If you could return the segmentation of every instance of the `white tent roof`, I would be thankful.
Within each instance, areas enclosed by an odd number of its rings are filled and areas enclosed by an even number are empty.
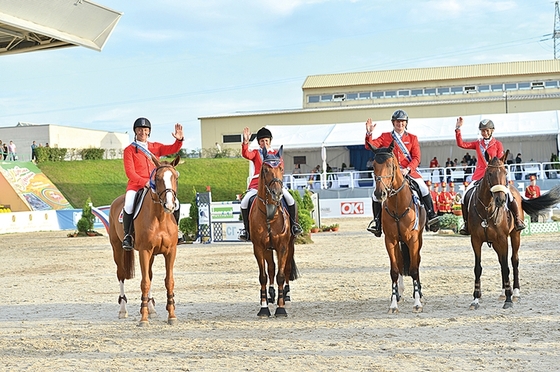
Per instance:
[[[100,52],[123,14],[86,0],[0,0],[0,54],[22,53],[35,50],[73,46],[83,46]]]
[[[283,145],[285,149],[305,149],[325,147],[337,147],[364,144],[365,134],[365,118],[363,122],[357,123],[324,124],[314,125],[270,125],[266,126],[272,133],[275,148]],[[497,138],[502,139],[510,137],[532,137],[546,135],[560,135],[560,111],[545,111],[539,112],[479,115],[465,116],[461,134],[465,140],[475,139],[479,135],[478,124],[483,119],[491,119],[496,126],[495,134]],[[421,143],[448,141],[455,141],[455,126],[457,117],[447,117],[443,118],[410,118],[408,127],[411,133],[417,135]],[[390,120],[377,122],[373,135],[375,138],[383,132],[392,131],[392,126]],[[253,143],[251,147],[255,148],[257,144]]]

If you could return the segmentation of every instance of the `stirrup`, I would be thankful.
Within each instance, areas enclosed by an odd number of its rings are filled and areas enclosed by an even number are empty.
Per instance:
[[[376,221],[374,218],[369,224],[366,230],[372,233],[377,237],[380,237],[381,235],[381,229],[376,227],[380,224],[376,223]]]
[[[293,223],[291,230],[293,236],[295,237],[301,234],[302,234],[303,231],[301,227],[298,223]]]
[[[462,235],[466,235],[466,236],[470,235],[470,233],[466,227],[464,226],[460,229],[459,234]]]
[[[249,238],[247,233],[246,230],[243,229],[242,231],[241,229],[238,239],[242,241],[249,241]]]
[[[132,240],[132,236],[127,234],[124,238],[122,244],[122,248],[126,251],[130,251],[134,249],[133,243]]]
[[[526,227],[526,226],[523,221],[519,220],[517,220],[515,224],[515,230],[517,231],[521,231],[525,229]]]

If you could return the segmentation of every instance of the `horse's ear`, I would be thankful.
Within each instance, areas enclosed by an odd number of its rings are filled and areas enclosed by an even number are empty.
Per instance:
[[[277,156],[280,158],[282,158],[283,150],[283,145],[281,145],[277,153]]]
[[[510,151],[508,150],[510,149],[508,149],[501,158],[500,161],[501,159],[502,163],[506,163],[506,161]]]
[[[485,154],[485,158],[487,163],[490,163],[491,159],[490,156],[486,150],[484,153]]]
[[[180,156],[178,154],[173,161],[171,163],[172,166],[175,167],[179,164],[180,160]]]
[[[369,149],[374,153],[376,153],[377,149],[377,148],[373,146],[373,145],[368,142],[366,142]]]
[[[151,155],[152,160],[156,167],[160,167],[161,165],[161,163],[158,158],[153,155]]]
[[[391,151],[392,153],[394,146],[395,143],[393,139],[388,149],[390,153]]]

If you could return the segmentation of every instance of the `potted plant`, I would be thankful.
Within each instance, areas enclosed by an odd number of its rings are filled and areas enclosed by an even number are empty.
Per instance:
[[[336,224],[331,225],[331,231],[338,231],[339,229],[339,224],[335,223]]]
[[[319,232],[319,227],[315,225],[313,225],[310,230],[311,233],[315,233]]]
[[[457,216],[462,216],[462,208],[461,204],[454,204],[452,207],[452,213]]]

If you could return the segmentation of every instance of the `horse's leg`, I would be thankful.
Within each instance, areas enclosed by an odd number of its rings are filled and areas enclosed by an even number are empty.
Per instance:
[[[149,317],[151,318],[157,316],[157,313],[155,307],[155,300],[152,295],[151,288],[150,289],[148,293],[148,309]],[[150,282],[153,282],[153,271],[152,269],[155,256],[152,256],[151,259],[149,267],[149,274]]]
[[[475,258],[475,262],[474,269],[475,279],[473,297],[473,301],[470,305],[470,310],[475,310],[479,308],[479,300],[481,297],[481,280],[480,280],[482,272],[481,259],[481,253],[482,241],[475,237],[474,231],[471,231],[471,242]]]
[[[253,242],[254,252],[255,258],[256,258],[259,270],[260,295],[260,310],[256,316],[263,317],[270,317],[271,315],[268,305],[266,288],[267,284],[266,264],[263,250],[265,249],[257,245],[257,243]]]
[[[168,312],[168,325],[176,325],[177,319],[175,313],[174,288],[174,271],[173,273],[175,258],[176,260],[176,247],[169,250],[171,251],[164,255],[165,259],[166,274],[165,281],[165,285],[167,292],[167,300],[166,309]]]
[[[505,302],[503,308],[505,309],[513,307],[512,298],[512,292],[511,285],[509,279],[510,269],[509,271],[508,254],[508,245],[507,236],[505,237],[500,237],[499,240],[494,243],[493,246],[497,254],[501,269],[502,283],[502,287],[505,292]]]
[[[517,302],[520,297],[519,270],[519,252],[521,236],[521,232],[513,230],[510,235],[512,250],[512,255],[511,259],[513,274],[513,292],[512,301]]]
[[[397,261],[396,252],[398,248],[399,242],[395,243],[389,240],[386,235],[385,243],[387,251],[389,255],[390,261],[390,274],[392,286],[391,302],[390,307],[388,312],[395,314],[399,312],[398,307],[398,302],[400,299],[398,284],[398,281],[400,273]]]
[[[288,247],[284,245],[277,249],[278,266],[278,270],[276,276],[276,280],[278,287],[278,294],[277,307],[275,313],[275,317],[286,317],[287,313],[285,307],[284,290],[284,286],[286,279],[285,273],[287,257],[288,257]]]
[[[120,307],[119,313],[118,315],[119,319],[127,318],[128,317],[128,313],[126,305],[127,303],[127,298],[124,291],[124,279],[119,279],[120,294],[118,300]]]
[[[276,271],[276,267],[274,259],[274,254],[272,250],[266,250],[265,257],[268,274],[268,303],[273,304],[276,299],[276,292],[274,286],[275,277]]]
[[[420,252],[419,253],[418,241],[412,241],[402,245],[409,250],[410,260],[410,264],[409,273],[412,278],[413,284],[413,297],[414,301],[413,308],[413,312],[418,313],[423,312],[423,307],[421,301],[421,286],[419,276]]]
[[[151,261],[151,252],[144,250],[138,249],[139,255],[139,264],[142,277],[140,286],[141,290],[141,305],[140,310],[141,318],[138,326],[144,326],[148,325],[148,319],[149,313],[148,311],[149,293],[151,286],[150,276],[149,275],[150,269],[149,265]]]

